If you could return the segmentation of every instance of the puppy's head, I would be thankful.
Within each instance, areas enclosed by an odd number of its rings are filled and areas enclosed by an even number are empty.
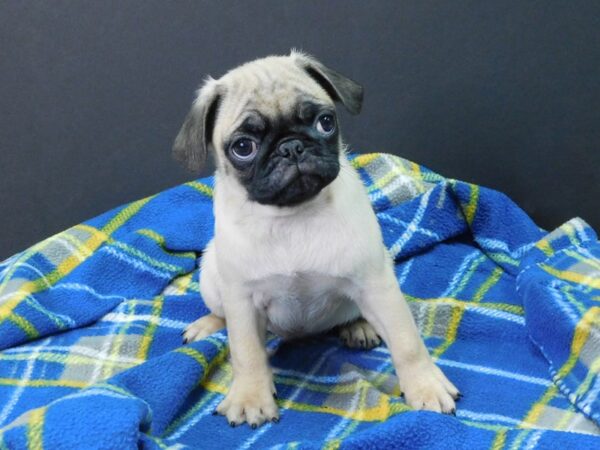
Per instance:
[[[341,141],[334,102],[340,102],[351,114],[357,114],[361,109],[363,91],[360,85],[323,65],[312,57],[293,51],[289,56],[273,56],[251,62],[234,69],[218,80],[208,79],[201,89],[175,141],[173,149],[174,155],[191,170],[200,170],[205,163],[209,150],[214,151],[218,171],[226,176],[235,177],[247,191],[249,199],[266,205],[292,206],[313,198],[338,176]]]

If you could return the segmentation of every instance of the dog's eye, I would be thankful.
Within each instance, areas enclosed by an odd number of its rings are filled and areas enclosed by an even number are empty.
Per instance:
[[[240,138],[233,143],[231,147],[231,152],[235,158],[241,161],[248,161],[254,158],[257,152],[257,146],[256,142],[248,138]]]
[[[328,135],[332,134],[335,128],[335,120],[332,114],[323,114],[317,119],[316,128],[321,134]]]

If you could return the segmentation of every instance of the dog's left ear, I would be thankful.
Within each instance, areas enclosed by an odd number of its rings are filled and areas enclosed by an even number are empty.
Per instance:
[[[212,136],[217,112],[221,96],[219,88],[216,81],[211,78],[207,80],[203,87],[198,91],[198,95],[185,119],[183,124],[176,138],[172,149],[174,158],[190,171],[197,172],[203,168],[206,162],[209,150],[212,146]]]
[[[364,90],[361,85],[347,77],[327,67],[311,56],[294,51],[292,51],[291,56],[296,59],[297,63],[324,89],[333,100],[341,102],[350,113],[356,115],[361,111]]]

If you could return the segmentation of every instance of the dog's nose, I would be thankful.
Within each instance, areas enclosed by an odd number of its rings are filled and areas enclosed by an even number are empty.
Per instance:
[[[290,139],[292,140],[287,140],[279,144],[277,151],[278,154],[285,157],[298,157],[303,153],[304,149],[304,145],[302,141],[298,139]]]

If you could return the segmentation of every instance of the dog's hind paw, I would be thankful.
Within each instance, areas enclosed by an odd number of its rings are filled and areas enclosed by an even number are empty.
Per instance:
[[[185,344],[200,340],[226,327],[225,320],[213,314],[209,314],[202,317],[191,323],[183,332],[183,341]]]
[[[363,318],[359,318],[359,319],[351,323],[344,325],[339,328],[339,337],[346,346],[351,348],[366,349],[370,349],[377,346],[382,342],[372,325]]]

